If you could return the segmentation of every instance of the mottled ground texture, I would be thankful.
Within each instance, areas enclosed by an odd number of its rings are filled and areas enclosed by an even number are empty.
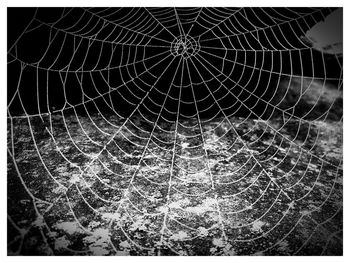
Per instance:
[[[78,116],[72,115],[8,119],[8,255],[234,255],[343,255],[342,198],[342,122],[300,120],[287,118],[267,121],[236,118],[224,118],[198,124],[197,119],[180,121],[178,125],[158,123],[154,125],[136,117],[130,120],[98,116]]]

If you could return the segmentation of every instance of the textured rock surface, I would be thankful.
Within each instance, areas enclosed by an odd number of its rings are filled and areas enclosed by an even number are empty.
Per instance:
[[[109,123],[100,116],[94,116],[94,124],[86,117],[64,116],[53,116],[51,124],[47,116],[43,123],[40,118],[16,119],[8,123],[8,250],[8,254],[41,255],[49,254],[64,255],[80,254],[99,255],[289,255],[342,255],[342,122],[300,122],[296,119],[283,123],[282,119],[272,120],[268,122],[235,118],[203,122],[201,134],[196,119],[180,123],[176,139],[175,156],[173,151],[174,127],[161,124],[153,131],[157,139],[151,140],[144,152],[145,140],[140,138],[149,136],[152,126],[137,119],[131,120],[138,126],[132,126],[129,121],[114,138],[112,143],[108,143],[110,136],[120,128],[122,121],[109,117]],[[162,132],[160,128],[171,132]]]

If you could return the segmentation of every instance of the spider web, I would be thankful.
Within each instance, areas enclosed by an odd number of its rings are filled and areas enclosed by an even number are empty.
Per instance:
[[[342,63],[338,55],[332,55],[337,62],[330,71],[327,63],[329,55],[317,51],[301,39],[311,27],[335,11],[329,8],[56,8],[56,17],[44,15],[50,10],[38,8],[17,41],[8,48],[8,70],[16,80],[9,83],[8,98],[8,252],[16,254],[177,255],[227,255],[254,254],[269,255],[342,254],[342,113],[337,112],[339,118],[333,119],[338,96],[328,95],[328,82],[334,83],[334,94],[342,93]],[[294,103],[285,103],[292,89],[294,96]],[[312,96],[312,105],[302,104],[303,99]],[[329,101],[328,107],[320,107],[326,95]]]

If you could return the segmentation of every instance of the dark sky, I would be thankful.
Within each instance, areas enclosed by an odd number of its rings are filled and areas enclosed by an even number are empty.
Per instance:
[[[165,22],[146,34],[135,33],[139,27],[127,27],[128,18],[136,13],[134,20],[142,10],[122,9],[116,17],[108,10],[96,8],[86,11],[80,8],[69,9],[59,8],[8,8],[8,61],[12,61],[8,66],[8,94],[9,112],[14,115],[26,113],[33,114],[74,107],[81,114],[100,111],[113,114],[113,110],[126,115],[130,114],[148,91],[150,93],[139,108],[142,113],[153,116],[161,110],[160,106],[166,100],[162,114],[168,119],[174,119],[178,106],[177,99],[181,98],[180,112],[182,117],[192,117],[199,111],[201,117],[212,117],[222,110],[227,114],[242,116],[253,113],[259,115],[272,110],[258,98],[268,99],[277,88],[280,81],[293,75],[301,75],[320,78],[339,78],[341,67],[333,55],[323,54],[316,50],[306,48],[300,37],[318,22],[331,13],[334,9],[324,8],[317,11],[306,8],[295,9],[246,8],[236,15],[227,17],[223,23],[212,30],[207,30],[205,16],[191,17],[193,23],[186,23],[186,10],[178,10],[178,17],[169,15],[170,22]],[[184,45],[176,46],[184,32],[189,32],[193,40]],[[281,24],[277,27],[268,26],[263,30],[255,30],[256,27],[263,27],[277,21]],[[184,48],[190,58],[178,55]],[[155,18],[161,21],[167,18],[157,17],[157,12],[153,12]],[[182,28],[177,25],[177,18],[182,22]],[[126,23],[118,21],[124,15]],[[123,26],[115,26],[117,21]],[[113,39],[117,39],[118,44],[113,43]],[[243,108],[240,101],[245,101]]]

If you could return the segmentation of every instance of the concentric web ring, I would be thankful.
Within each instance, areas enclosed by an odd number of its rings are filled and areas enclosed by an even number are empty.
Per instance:
[[[31,16],[23,31],[8,47],[8,254],[106,255],[342,255],[342,113],[338,110],[342,100],[342,58],[338,55],[316,49],[302,39],[316,23],[324,20],[337,10],[329,8],[58,8],[52,9],[38,8],[25,11]]]

